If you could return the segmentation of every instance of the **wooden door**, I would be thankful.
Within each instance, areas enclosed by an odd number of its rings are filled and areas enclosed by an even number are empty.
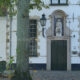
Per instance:
[[[67,40],[52,40],[51,43],[51,70],[67,70]]]

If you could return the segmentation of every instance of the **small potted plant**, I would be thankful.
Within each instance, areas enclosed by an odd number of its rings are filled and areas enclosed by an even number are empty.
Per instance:
[[[14,60],[13,58],[15,57],[10,57],[10,61],[6,68],[6,69],[3,73],[3,77],[6,77],[10,79],[14,76],[14,73],[15,71],[12,65]]]

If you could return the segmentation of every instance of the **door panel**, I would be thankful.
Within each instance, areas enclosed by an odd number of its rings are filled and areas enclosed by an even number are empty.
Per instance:
[[[51,69],[54,70],[67,70],[67,41],[65,40],[52,40],[51,43]]]

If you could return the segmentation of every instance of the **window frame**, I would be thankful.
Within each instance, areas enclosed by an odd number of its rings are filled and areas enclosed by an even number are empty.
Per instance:
[[[57,2],[56,4],[52,2],[52,0],[50,1],[50,5],[68,5],[68,0],[66,0],[66,3],[60,3],[60,0],[58,0],[58,4]]]
[[[33,36],[30,36],[30,44],[29,44],[29,51],[31,47],[31,51],[33,51],[33,48],[35,48],[36,45],[36,48],[37,48],[37,41],[36,40],[37,39],[37,19],[30,19],[29,21],[36,21],[36,23],[34,23],[34,24],[32,23],[32,24],[30,24],[32,26],[32,25],[35,25],[36,27],[35,29],[36,29],[36,36],[33,37]],[[34,52],[32,52],[32,54],[30,53],[30,51],[29,52],[30,54],[29,54],[29,57],[37,57],[39,55],[37,54],[37,49],[36,49],[36,53],[35,54],[33,54]],[[33,28],[32,29],[29,28],[29,31],[34,29]],[[33,33],[33,32],[29,32],[29,34]],[[35,44],[33,45],[34,40],[35,41]],[[32,45],[31,45],[32,42]],[[33,46],[34,46],[34,47]],[[34,49],[35,50],[35,49]],[[36,55],[35,54],[36,54]]]

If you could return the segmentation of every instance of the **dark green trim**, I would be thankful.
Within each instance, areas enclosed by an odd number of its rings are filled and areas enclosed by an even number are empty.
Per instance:
[[[29,63],[29,70],[46,70],[46,63]],[[16,69],[16,63],[12,63],[14,64],[11,64],[11,66],[10,70]],[[5,70],[7,68],[3,69]],[[2,66],[4,67],[6,66]],[[0,64],[0,66],[1,66],[1,65]]]
[[[52,0],[51,1],[50,6],[68,6],[68,0],[66,0],[66,3],[62,4],[61,5],[60,0],[58,0],[58,3],[56,4],[52,3]]]
[[[78,63],[74,64],[71,64],[71,67],[72,71],[80,71],[80,64],[76,64]]]
[[[70,4],[50,4],[50,6],[68,6]]]

